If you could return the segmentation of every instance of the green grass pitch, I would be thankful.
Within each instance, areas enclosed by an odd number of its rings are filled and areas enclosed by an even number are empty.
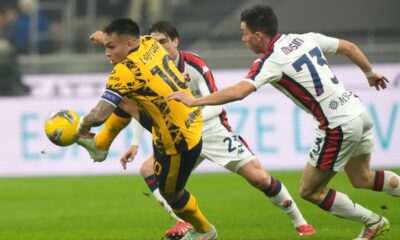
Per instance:
[[[146,196],[150,193],[140,175],[130,176],[71,177],[34,178],[0,178],[0,240],[11,240],[56,240],[147,240],[160,240],[166,230],[175,223],[151,196]],[[253,188],[237,175],[226,173],[217,174],[192,174],[187,187],[196,197],[204,214],[216,226],[219,233],[219,240],[293,239],[301,239],[296,233],[287,217],[277,208],[272,205],[263,194]],[[273,172],[271,174],[284,182],[308,221],[317,228],[317,235],[304,239],[351,239],[357,236],[361,228],[359,224],[332,216],[298,197],[298,189],[301,172]],[[355,201],[379,213],[383,211],[386,217],[391,221],[392,229],[379,239],[400,239],[400,199],[385,194],[362,190],[354,190],[347,181],[346,177],[342,172],[334,180],[330,186],[349,195]],[[386,206],[387,210],[381,210],[382,205]]]

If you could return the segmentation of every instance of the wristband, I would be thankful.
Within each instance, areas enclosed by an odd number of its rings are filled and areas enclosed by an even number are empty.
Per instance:
[[[375,72],[372,68],[370,71],[366,72],[364,72],[365,76],[368,78],[375,76],[376,73]]]

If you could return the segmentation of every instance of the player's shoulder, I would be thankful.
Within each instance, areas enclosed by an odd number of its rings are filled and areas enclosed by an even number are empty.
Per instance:
[[[284,41],[281,42],[290,41],[293,39],[297,39],[310,40],[314,39],[322,34],[315,32],[307,32],[305,33],[290,33],[283,35],[284,37]]]
[[[196,65],[202,66],[207,65],[205,60],[202,57],[195,53],[191,52],[184,51],[180,51],[181,56],[185,62]]]
[[[157,41],[156,39],[149,35],[144,35],[140,36],[140,42],[144,43],[143,42],[153,41]]]
[[[131,60],[127,58],[128,59],[126,59],[120,63],[116,64],[113,69],[110,73],[109,76],[109,80],[112,80],[117,81],[122,80],[128,77],[132,77],[132,69],[136,68],[136,67],[135,63]]]

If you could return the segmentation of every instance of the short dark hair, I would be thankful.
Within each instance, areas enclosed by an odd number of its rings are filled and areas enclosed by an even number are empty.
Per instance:
[[[140,35],[140,30],[138,24],[134,21],[128,18],[120,18],[112,21],[109,25],[104,28],[103,32],[109,35],[113,34],[111,33],[115,33],[118,35],[128,35],[134,37],[139,37]]]
[[[277,33],[278,29],[278,20],[273,10],[270,6],[264,5],[256,5],[252,7],[245,10],[241,13],[241,21],[246,23],[247,28],[252,32],[262,32],[270,36],[270,37],[274,37]]]
[[[179,34],[177,30],[174,25],[170,22],[162,20],[160,20],[150,26],[149,30],[149,34],[156,32],[162,33],[164,34],[171,39],[179,38]]]

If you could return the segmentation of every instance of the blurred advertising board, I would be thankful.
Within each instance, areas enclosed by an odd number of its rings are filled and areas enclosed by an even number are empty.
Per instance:
[[[53,111],[63,108],[72,109],[81,115],[94,107],[102,93],[107,74],[85,75],[37,75],[25,76],[24,81],[33,87],[32,96],[15,98],[11,97],[0,98],[0,105],[3,110],[0,125],[2,136],[0,143],[2,155],[0,159],[0,176],[40,176],[73,175],[129,174],[138,173],[142,160],[151,153],[151,136],[146,134],[140,147],[140,151],[134,162],[129,165],[125,172],[120,165],[119,157],[129,145],[133,132],[128,126],[118,137],[112,145],[108,160],[101,163],[93,163],[84,149],[74,145],[62,148],[53,145],[44,135],[44,123],[47,116]],[[310,116],[303,112],[271,86],[265,86],[243,100],[226,105],[229,122],[236,132],[244,137],[264,167],[269,170],[285,170],[302,169],[306,163],[309,150],[314,139],[315,124]],[[392,82],[387,90],[378,92],[368,86],[363,74],[354,66],[335,66],[334,70],[338,78],[362,99],[374,123],[375,145],[372,162],[375,168],[385,167],[400,168],[400,89],[399,85],[400,73],[400,63],[389,65],[377,65],[376,70],[385,73]],[[232,84],[248,73],[246,69],[214,70],[214,77],[219,88]],[[221,167],[205,160],[196,171],[204,172],[225,171]]]

